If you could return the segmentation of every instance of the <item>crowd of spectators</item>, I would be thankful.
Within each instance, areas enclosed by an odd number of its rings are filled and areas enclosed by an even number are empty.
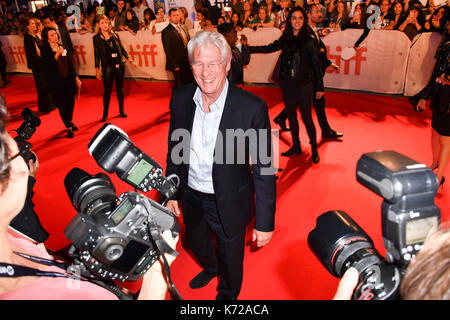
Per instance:
[[[424,6],[420,0],[370,0],[366,1],[352,0],[235,0],[225,1],[221,7],[211,4],[209,0],[196,0],[195,5],[195,17],[189,17],[187,8],[180,8],[182,22],[189,29],[196,29],[213,30],[220,24],[224,22],[232,22],[238,31],[246,27],[256,29],[263,27],[272,27],[284,29],[287,14],[292,7],[297,6],[305,7],[310,1],[320,5],[324,19],[319,27],[326,28],[330,31],[337,31],[352,28],[366,29],[368,18],[375,29],[398,30],[405,32],[411,39],[420,32],[436,32],[443,33],[449,13],[449,7],[446,2],[436,7],[434,0],[428,0]],[[65,23],[70,32],[87,33],[95,33],[96,17],[100,14],[104,14],[109,17],[115,30],[120,31],[126,30],[135,35],[140,30],[151,30],[153,34],[160,32],[168,22],[166,13],[163,7],[148,8],[146,0],[111,0],[79,2],[80,12],[80,22],[72,15],[67,13],[67,7],[72,4],[73,0],[54,2],[43,8],[38,9],[33,13],[25,6],[18,13],[14,1],[8,6],[6,0],[1,0],[0,5],[0,35],[13,35],[22,34],[21,21],[30,15],[42,20],[50,12],[57,12],[58,23]],[[375,15],[368,9],[372,4],[379,8],[378,19],[374,19]]]

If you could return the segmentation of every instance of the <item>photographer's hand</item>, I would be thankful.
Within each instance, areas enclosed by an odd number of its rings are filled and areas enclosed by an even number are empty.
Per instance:
[[[150,269],[144,276],[140,292],[138,298],[140,300],[164,300],[167,292],[167,282],[162,270],[161,260],[157,260],[154,264]],[[179,239],[179,236],[173,238],[170,230],[166,230],[162,235],[163,239],[175,250],[176,249],[176,245]],[[175,259],[175,257],[171,255],[166,253],[165,255],[166,259],[170,265]]]
[[[358,283],[359,278],[359,274],[357,270],[351,266],[344,274],[341,280],[340,281],[338,288],[334,297],[333,300],[351,300],[352,294]]]

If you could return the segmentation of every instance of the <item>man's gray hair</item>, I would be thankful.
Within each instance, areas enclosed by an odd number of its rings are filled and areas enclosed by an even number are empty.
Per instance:
[[[197,46],[203,47],[209,44],[216,46],[220,50],[223,61],[225,64],[231,56],[231,49],[223,35],[217,32],[207,31],[201,31],[196,34],[189,42],[187,46],[189,62],[192,66],[194,55],[194,51]]]

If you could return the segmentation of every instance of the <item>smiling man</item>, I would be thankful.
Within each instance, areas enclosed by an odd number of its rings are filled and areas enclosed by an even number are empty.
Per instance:
[[[255,214],[255,223],[252,238],[257,247],[262,247],[271,241],[274,225],[276,190],[274,170],[272,170],[273,161],[265,162],[267,155],[272,156],[271,132],[267,105],[262,99],[229,83],[227,77],[231,62],[231,50],[224,37],[216,32],[198,32],[188,45],[189,60],[197,84],[183,86],[174,91],[170,106],[171,112],[166,175],[177,174],[180,178],[178,198],[168,201],[167,207],[176,214],[180,214],[179,201],[186,229],[187,244],[194,254],[203,270],[191,280],[190,285],[193,289],[200,288],[208,284],[216,275],[220,277],[217,299],[237,299],[241,288],[243,277],[243,264],[246,227]],[[175,137],[174,131],[184,130],[189,133],[189,144],[181,158],[189,160],[181,163],[172,157],[172,151],[179,142]],[[243,141],[239,135],[228,135],[228,131],[239,132],[257,132],[256,139],[244,139],[244,143],[236,143],[236,140]],[[227,155],[226,163],[217,160],[217,154]],[[243,162],[236,159],[245,154]],[[232,153],[234,157],[228,157]]]

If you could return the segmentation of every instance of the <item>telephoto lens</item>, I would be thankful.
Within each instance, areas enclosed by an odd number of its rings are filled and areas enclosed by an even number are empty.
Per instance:
[[[392,264],[388,264],[376,250],[371,239],[362,228],[343,211],[336,210],[326,212],[317,218],[316,228],[311,231],[308,236],[308,244],[310,248],[319,260],[331,274],[341,279],[348,268],[353,267],[357,269],[360,275],[358,284],[353,293],[352,299],[365,300],[375,300],[396,299],[401,278],[399,270]]]
[[[363,229],[349,216],[345,212],[337,210],[332,210],[320,215],[317,219],[316,228],[311,231],[308,236],[308,244],[310,248],[319,260],[331,274],[336,277],[341,278],[347,269],[352,266],[356,268],[360,272],[368,265],[381,262],[383,260],[376,251],[373,245],[373,242]]]
[[[66,176],[64,180],[66,190],[72,204],[77,211],[89,214],[94,214],[101,211],[107,212],[112,210],[112,205],[116,198],[116,194],[114,186],[108,176],[103,173],[99,173],[94,176],[89,174],[80,168],[73,168]]]

